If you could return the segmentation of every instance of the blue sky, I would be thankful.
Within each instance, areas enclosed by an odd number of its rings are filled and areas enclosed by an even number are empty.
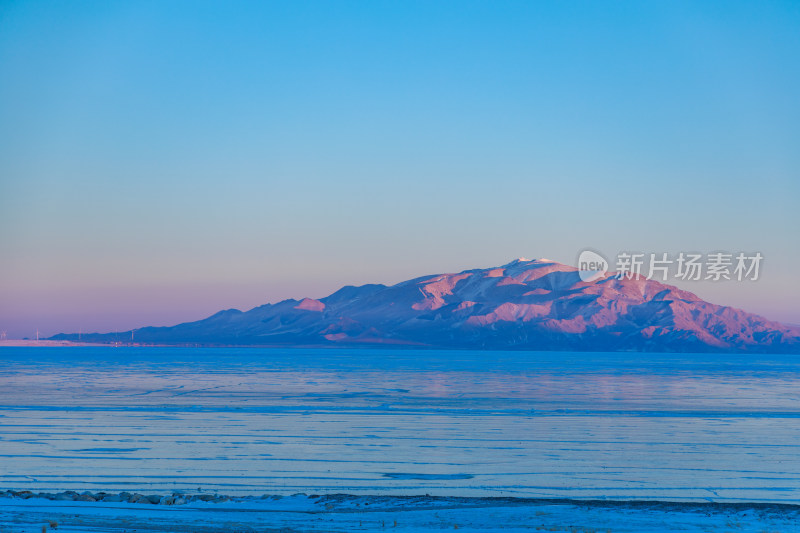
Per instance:
[[[322,296],[345,284],[392,283],[418,275],[500,264],[522,255],[572,263],[585,246],[606,252],[759,251],[766,257],[759,282],[682,285],[713,302],[738,306],[778,320],[800,323],[797,238],[800,189],[800,4],[793,2],[34,2],[5,1],[0,10],[0,326],[14,336],[77,330],[112,330],[198,319],[224,307],[246,308],[287,297]]]

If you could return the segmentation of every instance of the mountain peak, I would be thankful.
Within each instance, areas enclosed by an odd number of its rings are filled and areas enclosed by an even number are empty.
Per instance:
[[[661,351],[770,351],[797,352],[800,347],[800,328],[783,325],[743,311],[706,302],[690,292],[650,279],[619,279],[613,272],[584,282],[577,268],[547,259],[531,260],[520,258],[501,266],[420,277],[390,286],[381,285],[347,286],[322,299],[287,300],[278,304],[257,307],[245,313],[229,314],[167,328],[145,328],[136,331],[139,342],[275,345],[408,345],[444,348],[607,351],[620,350]],[[124,334],[97,335],[83,340],[110,341]],[[53,339],[72,339],[76,335],[58,335]]]

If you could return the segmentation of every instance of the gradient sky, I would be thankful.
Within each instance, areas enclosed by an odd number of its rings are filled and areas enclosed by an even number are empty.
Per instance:
[[[799,246],[800,208],[800,2],[380,2],[210,2],[188,1],[0,2],[0,329],[15,337],[71,331],[106,331],[195,320],[227,307],[247,308],[289,297],[321,297],[346,284],[392,283],[420,275],[502,264],[520,256],[545,257],[572,264],[585,246],[605,252],[760,251],[765,257],[759,282],[681,284],[712,302],[740,307],[779,320],[800,324]]]

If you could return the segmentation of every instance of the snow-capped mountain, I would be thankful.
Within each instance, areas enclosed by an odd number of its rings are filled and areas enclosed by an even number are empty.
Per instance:
[[[347,286],[320,300],[307,298],[264,305],[245,312],[230,309],[201,320],[169,327],[151,327],[135,330],[136,342],[175,344],[300,345],[326,346],[349,345],[399,345],[447,348],[549,350],[734,351],[800,352],[800,330],[738,309],[711,304],[686,291],[649,279],[620,279],[612,272],[591,281],[582,282],[576,268],[551,261],[519,259],[500,267],[426,276],[391,285]],[[106,342],[129,339],[130,332],[84,335],[82,339]],[[61,334],[52,338],[76,340],[77,336]]]

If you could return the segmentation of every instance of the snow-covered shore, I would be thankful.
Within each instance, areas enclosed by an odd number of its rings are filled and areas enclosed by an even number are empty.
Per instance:
[[[136,531],[142,533],[189,531],[195,532],[306,531],[336,532],[394,530],[412,532],[439,530],[484,531],[500,530],[506,532],[524,531],[615,532],[650,531],[800,531],[800,506],[775,504],[734,504],[624,501],[591,501],[501,498],[456,498],[425,496],[396,496],[310,495],[247,497],[230,497],[214,495],[143,495],[134,503],[113,500],[122,499],[118,492],[105,501],[92,501],[98,494],[50,494],[51,499],[28,493],[7,493],[0,493],[0,530],[26,533],[52,530],[83,533]]]

